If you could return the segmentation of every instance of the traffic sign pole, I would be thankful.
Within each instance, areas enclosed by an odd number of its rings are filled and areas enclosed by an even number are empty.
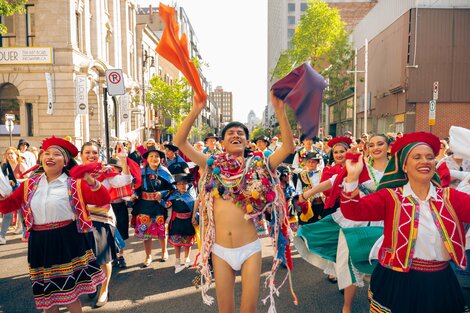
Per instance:
[[[107,162],[109,165],[110,161],[110,152],[109,148],[110,144],[109,137],[109,123],[108,118],[109,120],[108,113],[108,102],[107,98],[108,92],[108,88],[104,86],[103,90],[104,102],[104,110],[105,130],[105,134],[106,154]]]
[[[12,134],[14,126],[15,115],[13,114],[5,114],[5,126],[10,135],[10,146],[12,146]]]

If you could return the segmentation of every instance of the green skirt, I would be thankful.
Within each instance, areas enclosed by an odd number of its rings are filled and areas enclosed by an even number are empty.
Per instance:
[[[357,284],[362,287],[362,277],[366,274],[371,274],[377,262],[369,263],[369,254],[372,248],[375,243],[383,233],[383,227],[377,226],[342,228],[334,221],[331,215],[330,215],[315,223],[303,225],[297,230],[297,235],[294,239],[294,244],[301,257],[311,264],[323,270],[327,268],[329,261],[335,263],[335,270],[338,277],[338,287],[342,289],[352,284]]]

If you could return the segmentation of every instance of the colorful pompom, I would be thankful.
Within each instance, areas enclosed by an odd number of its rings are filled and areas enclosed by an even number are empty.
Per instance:
[[[213,157],[209,157],[211,158],[208,158],[206,162],[207,164],[207,165],[211,166],[214,162],[215,161]]]
[[[273,202],[275,198],[275,193],[273,192],[269,192],[271,193],[266,194],[266,201],[269,202]]]

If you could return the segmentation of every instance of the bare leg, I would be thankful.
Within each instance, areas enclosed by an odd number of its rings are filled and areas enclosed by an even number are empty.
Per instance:
[[[145,239],[144,242],[144,249],[146,254],[146,258],[147,258],[151,257],[152,247],[152,238],[148,238],[150,239]]]
[[[257,252],[248,258],[243,264],[241,269],[242,283],[242,293],[241,302],[240,313],[253,313],[257,311],[257,307],[259,294],[259,290],[261,270],[261,252]]]
[[[67,306],[67,307],[70,312],[71,313],[81,313],[82,311],[82,309],[80,299],[77,299],[76,301],[68,305]],[[110,262],[109,264],[111,264]]]
[[[212,259],[215,278],[216,288],[216,295],[219,313],[234,313],[235,311],[234,291],[235,281],[235,273],[230,265],[213,253],[212,254]]]
[[[109,263],[101,265],[101,268],[103,272],[106,276],[106,280],[102,283],[100,290],[100,295],[99,293],[98,301],[101,302],[105,301],[108,295],[108,288],[111,277],[112,271],[112,264],[110,261]]]
[[[185,259],[185,260],[189,257],[191,249],[191,247],[189,246],[185,247],[184,248],[185,257],[184,255]]]
[[[164,255],[167,249],[167,242],[166,238],[162,239],[164,238],[159,238],[160,247],[161,247],[162,256]]]
[[[344,303],[342,311],[344,313],[350,313],[352,310],[352,306],[355,294],[356,294],[357,290],[358,287],[355,285],[350,285],[344,289]]]
[[[176,246],[174,247],[175,251],[175,256],[178,261],[180,258],[181,252],[181,248],[180,246]]]

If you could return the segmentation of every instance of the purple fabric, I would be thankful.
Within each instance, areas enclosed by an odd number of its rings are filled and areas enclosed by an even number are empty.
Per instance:
[[[293,109],[297,120],[301,125],[303,134],[310,138],[318,135],[322,99],[323,91],[327,85],[323,77],[314,70],[308,63],[304,63],[274,84],[272,88],[274,95],[283,100]]]

